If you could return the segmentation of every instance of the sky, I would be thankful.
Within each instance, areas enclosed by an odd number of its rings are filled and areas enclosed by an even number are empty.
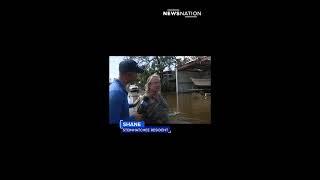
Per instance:
[[[109,59],[109,80],[111,80],[111,82],[112,82],[114,78],[118,78],[119,76],[119,63],[123,60],[124,56],[110,56]]]

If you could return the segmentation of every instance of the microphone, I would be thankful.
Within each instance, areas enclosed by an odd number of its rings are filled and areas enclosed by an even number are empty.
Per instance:
[[[149,97],[145,96],[141,102],[139,107],[138,107],[137,111],[139,114],[143,114],[146,113],[147,108],[149,99]]]
[[[144,95],[143,101],[147,101],[145,102],[149,101],[149,97],[145,96]]]

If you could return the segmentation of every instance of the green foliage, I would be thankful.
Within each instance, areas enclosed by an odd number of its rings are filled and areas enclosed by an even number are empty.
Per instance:
[[[174,56],[127,56],[123,59],[128,60],[132,60],[136,61],[139,65],[144,67],[144,73],[138,74],[138,78],[136,84],[139,86],[144,88],[144,84],[145,85],[148,78],[150,76],[155,73],[156,73],[160,76],[162,85],[166,85],[163,82],[163,72],[166,67],[170,69],[171,69],[175,66],[176,62],[176,57]]]

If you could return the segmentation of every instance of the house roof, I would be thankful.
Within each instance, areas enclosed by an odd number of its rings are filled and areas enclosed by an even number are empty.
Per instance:
[[[178,71],[193,71],[195,72],[206,71],[210,69],[211,69],[211,59],[210,61],[209,57],[199,57],[197,60],[193,61],[190,62],[179,67],[178,66]]]

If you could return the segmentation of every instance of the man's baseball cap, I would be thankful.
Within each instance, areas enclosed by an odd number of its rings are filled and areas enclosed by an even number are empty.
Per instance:
[[[143,73],[144,71],[143,69],[139,67],[137,63],[133,60],[127,60],[120,62],[119,67],[119,71],[122,72],[130,72]]]

